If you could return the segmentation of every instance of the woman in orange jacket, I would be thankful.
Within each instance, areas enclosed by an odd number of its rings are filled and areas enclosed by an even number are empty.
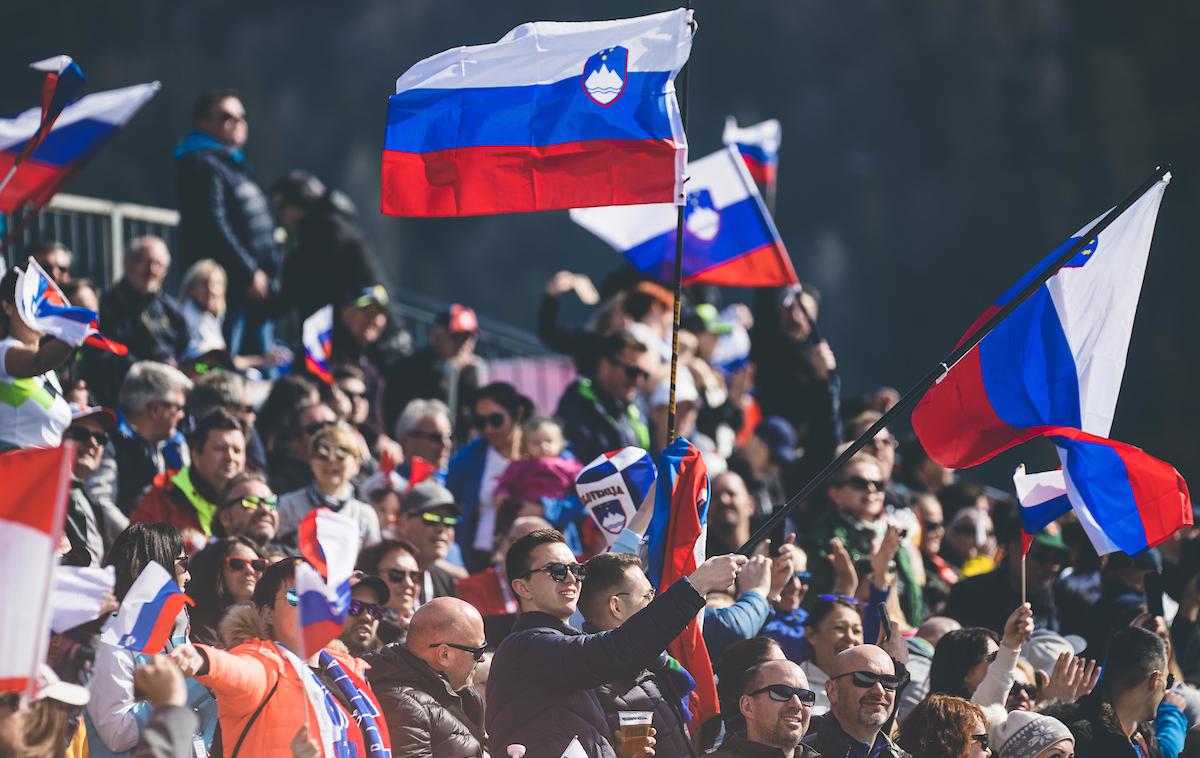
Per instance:
[[[337,640],[324,650],[303,661],[295,651],[302,649],[298,599],[295,589],[295,566],[302,559],[292,558],[270,566],[256,585],[251,605],[233,607],[219,625],[225,650],[206,645],[186,645],[171,654],[186,675],[193,675],[215,694],[225,756],[292,758],[292,740],[305,725],[325,757],[390,755],[390,739],[378,703],[365,677],[366,664],[352,657]]]

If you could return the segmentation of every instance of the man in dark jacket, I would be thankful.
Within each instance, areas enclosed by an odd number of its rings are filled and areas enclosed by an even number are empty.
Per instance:
[[[562,423],[564,434],[575,457],[582,461],[590,461],[602,453],[626,446],[650,447],[649,428],[633,400],[644,385],[654,367],[656,359],[647,346],[629,332],[618,332],[606,336],[600,343],[600,357],[593,378],[579,377],[567,387],[560,400],[555,414]]]
[[[459,758],[484,755],[483,704],[471,685],[472,674],[486,647],[483,619],[471,605],[455,598],[436,598],[417,610],[410,622],[406,644],[392,644],[365,658],[369,665],[368,677],[387,722],[393,756],[430,756],[434,758]]]
[[[264,353],[272,338],[270,324],[265,319],[264,304],[270,293],[273,278],[278,275],[282,257],[274,240],[275,225],[265,194],[247,172],[243,150],[249,133],[245,109],[236,92],[227,89],[203,93],[193,107],[193,128],[176,147],[178,204],[180,212],[179,236],[185,265],[204,258],[214,258],[226,271],[228,281],[225,332],[231,355]]]
[[[414,399],[438,399],[452,408],[454,428],[459,430],[460,443],[468,440],[474,396],[487,379],[486,365],[475,353],[479,329],[478,319],[474,310],[461,304],[452,304],[436,316],[428,332],[428,343],[403,360],[398,370],[389,374],[384,401],[384,414],[390,431],[406,406]]]
[[[1160,753],[1153,722],[1158,707],[1173,678],[1167,671],[1167,648],[1163,640],[1152,632],[1136,627],[1128,627],[1117,632],[1110,641],[1102,680],[1093,692],[1076,702],[1049,709],[1045,714],[1058,719],[1067,725],[1075,739],[1075,747],[1077,758],[1119,758],[1123,757],[1158,758]]]
[[[619,727],[619,711],[654,712],[652,725],[656,732],[655,755],[664,758],[695,756],[687,730],[684,703],[686,685],[674,676],[665,652],[660,659],[636,674],[600,685],[596,690],[610,727],[614,733]],[[585,619],[584,633],[596,633],[618,628],[633,615],[649,604],[656,594],[636,556],[619,553],[602,553],[587,561],[587,579],[580,593],[579,608]]]
[[[746,672],[744,687],[738,701],[738,708],[744,719],[746,733],[737,732],[726,736],[719,749],[710,754],[715,758],[778,758],[781,751],[784,758],[819,758],[820,754],[814,749],[801,743],[809,725],[816,694],[810,689],[804,672],[798,665],[788,660],[772,660],[760,664]]]
[[[881,647],[867,644],[849,648],[836,655],[825,690],[832,706],[815,731],[804,738],[802,743],[824,756],[860,756],[864,758],[911,758],[910,754],[891,741],[885,731],[894,710],[896,691],[906,676],[906,672],[897,677],[897,665]]]
[[[511,635],[501,644],[494,657],[487,686],[489,752],[494,756],[506,755],[509,744],[525,745],[525,758],[558,758],[575,737],[591,758],[614,758],[613,737],[596,689],[601,685],[633,676],[655,662],[669,644],[704,607],[707,592],[729,589],[746,557],[732,554],[706,560],[690,577],[678,581],[619,627],[609,631],[586,636],[566,623],[576,609],[584,569],[576,562],[561,533],[554,530],[538,530],[516,540],[506,555],[506,574],[521,611]]]

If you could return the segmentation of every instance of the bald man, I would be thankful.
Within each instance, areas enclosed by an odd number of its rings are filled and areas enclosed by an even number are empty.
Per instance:
[[[457,598],[441,597],[427,602],[418,609],[410,621],[406,643],[389,645],[365,659],[369,663],[368,678],[379,701],[392,738],[392,755],[399,757],[420,755],[435,758],[483,757],[485,743],[482,702],[471,685],[472,675],[486,648],[483,618],[473,606]]]
[[[916,705],[924,699],[929,691],[929,677],[934,650],[939,640],[948,632],[962,628],[959,622],[951,618],[943,616],[934,616],[925,620],[918,629],[915,636],[907,640],[908,652],[907,670],[910,678],[909,684],[902,690],[898,699],[897,721],[902,722]]]
[[[891,716],[898,688],[908,679],[903,667],[899,676],[895,662],[883,649],[867,643],[846,649],[835,657],[825,689],[831,705],[830,710],[815,732],[804,738],[803,744],[816,750],[820,755],[853,756],[857,758],[898,758],[911,756],[889,739],[884,729]]]
[[[715,758],[750,758],[776,754],[763,748],[773,748],[789,758],[814,758],[820,754],[800,743],[809,727],[812,707],[816,698],[802,669],[790,660],[772,660],[761,663],[746,672],[744,686],[738,701],[738,707],[745,724],[745,734],[738,732],[728,735],[719,749],[710,754]]]

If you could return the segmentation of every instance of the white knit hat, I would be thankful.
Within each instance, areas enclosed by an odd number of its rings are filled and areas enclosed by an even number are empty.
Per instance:
[[[996,758],[1034,758],[1043,750],[1064,739],[1074,740],[1067,726],[1057,719],[1028,711],[1017,710],[1009,713],[1006,722],[996,730]]]

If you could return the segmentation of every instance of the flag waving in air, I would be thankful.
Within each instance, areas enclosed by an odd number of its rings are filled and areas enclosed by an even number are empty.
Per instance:
[[[454,48],[420,61],[401,76],[390,100],[382,164],[382,212],[400,216],[460,216],[675,201],[680,197],[687,145],[673,81],[688,58],[692,42],[691,11],[680,9],[637,18],[580,23],[536,22],[521,24],[496,43]]]
[[[13,163],[18,164],[30,155],[42,142],[59,116],[81,86],[85,78],[81,69],[70,56],[60,55],[30,64],[30,68],[45,72],[42,91],[41,118],[37,130],[24,146]]]
[[[297,564],[295,589],[304,649],[297,652],[304,658],[319,651],[339,635],[346,619],[351,597],[350,581],[360,546],[358,522],[326,508],[319,508],[307,513],[298,526],[297,543],[306,562]]]
[[[581,469],[576,478],[576,492],[580,501],[605,537],[609,546],[613,544],[632,519],[656,480],[657,470],[649,453],[639,447],[625,447],[599,456]]]
[[[0,171],[11,175],[11,179],[0,191],[0,212],[11,212],[25,204],[42,206],[71,179],[108,139],[127,123],[161,89],[158,81],[87,95],[67,105],[42,137],[39,145],[29,147],[43,123],[41,108],[30,109],[10,119],[0,119]]]
[[[798,282],[783,242],[741,158],[731,146],[689,164],[682,253],[683,283],[754,287],[791,285]],[[622,252],[636,268],[665,282],[673,282],[677,223],[677,206],[661,204],[572,209],[571,219]]]
[[[18,274],[16,286],[16,303],[19,316],[30,328],[76,346],[86,343],[118,355],[125,355],[128,351],[124,345],[109,340],[100,333],[98,323],[98,313],[89,309],[71,305],[57,285],[33,258],[29,258],[25,270]]]
[[[316,311],[304,320],[302,327],[302,341],[304,352],[304,363],[307,371],[325,383],[332,385],[333,381],[329,366],[332,354],[333,306],[328,305]]]
[[[1072,244],[1089,238],[1086,246],[986,336],[925,393],[913,413],[913,426],[930,457],[950,469],[974,466],[1025,440],[1048,435],[1060,427],[1108,437],[1125,367],[1127,351],[1160,202],[1170,177],[1169,172],[1092,240],[1087,225],[1012,286],[967,332],[968,336],[1033,281]]]
[[[156,562],[150,561],[126,594],[116,615],[102,631],[101,638],[104,642],[136,652],[151,654],[162,652],[170,638],[180,612],[185,605],[194,605],[193,601],[183,592],[173,574]]]
[[[723,144],[734,146],[741,156],[754,180],[765,189],[774,187],[777,179],[778,158],[782,134],[781,123],[776,119],[770,119],[747,127],[739,127],[735,117],[729,116],[726,121],[723,137]]]
[[[678,438],[660,454],[658,461],[659,474],[654,512],[648,529],[647,574],[656,591],[664,591],[680,578],[690,576],[705,559],[705,544],[709,494],[709,482],[706,468],[699,450],[684,438]],[[689,724],[694,729],[720,711],[711,662],[702,634],[701,615],[693,620],[668,648],[669,653],[693,679],[696,686],[688,698]]]

